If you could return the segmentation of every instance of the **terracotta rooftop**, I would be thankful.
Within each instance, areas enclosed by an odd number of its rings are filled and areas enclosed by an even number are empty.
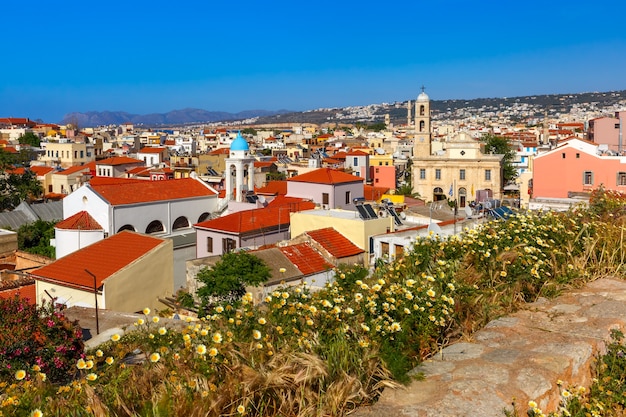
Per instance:
[[[365,184],[364,187],[364,196],[365,200],[370,201],[377,201],[381,199],[383,195],[388,193],[391,190],[387,187],[378,187]]]
[[[117,156],[101,160],[96,162],[96,165],[110,165],[115,166],[119,165],[143,163],[143,161],[141,160],[124,156]]]
[[[135,183],[142,183],[146,182],[145,180],[125,178],[120,178],[100,176],[97,176],[90,179],[89,184],[93,186],[110,185],[124,184]]]
[[[269,206],[265,208],[242,211],[234,213],[214,219],[208,220],[194,225],[194,227],[237,234],[243,234],[265,229],[276,227],[280,225],[288,225],[290,221],[289,213],[298,211],[314,209],[316,204],[306,201],[301,201],[296,203],[285,205]]]
[[[337,184],[358,182],[362,183],[364,179],[341,171],[328,168],[321,168],[316,170],[290,178],[286,181],[311,183],[322,184]]]
[[[367,156],[370,154],[361,150],[355,149],[357,150],[352,150],[345,155],[352,156]]]
[[[114,206],[130,204],[171,200],[212,196],[217,194],[199,180],[191,178],[185,178],[183,179],[174,179],[166,181],[151,181],[127,179],[123,182],[114,183],[108,184],[95,182],[91,182],[89,186],[106,201]]]
[[[348,239],[332,227],[327,227],[329,228],[320,229],[307,232],[305,233],[317,242],[335,258],[342,258],[357,255],[365,251],[355,245]]]
[[[210,152],[209,155],[219,155],[224,154],[228,155],[230,151],[229,148],[219,148]]]
[[[38,176],[42,176],[54,171],[54,168],[45,166],[31,166],[29,169]]]
[[[301,203],[310,201],[299,197],[291,197],[283,195],[278,195],[268,203],[267,207],[287,206],[292,205],[297,205]]]
[[[66,219],[59,222],[54,227],[58,229],[73,230],[103,230],[102,226],[86,211],[81,211],[72,216],[71,216]]]
[[[275,163],[273,162],[269,161],[255,161],[254,163],[254,167],[260,168],[269,167]]]
[[[305,276],[329,270],[335,267],[327,261],[307,243],[302,243],[300,244],[292,245],[285,247],[279,247],[280,250]]]
[[[128,265],[134,262],[160,245],[165,244],[166,240],[129,231],[123,231],[110,237],[97,242],[61,258],[50,264],[36,270],[31,273],[33,278],[45,281],[60,282],[72,287],[93,291],[94,279],[85,270],[89,271],[96,276],[96,286],[100,287],[106,279]]]
[[[283,195],[287,194],[287,181],[270,181],[263,187],[258,188],[254,191],[258,194],[275,195]]]
[[[166,153],[167,149],[168,148],[158,147],[151,147],[147,146],[149,147],[145,147],[138,151],[138,153],[161,153],[165,151]]]
[[[66,169],[62,171],[58,171],[54,173],[57,175],[65,175],[65,176],[77,173],[90,171],[92,169],[87,165],[80,165],[78,166],[73,166]]]

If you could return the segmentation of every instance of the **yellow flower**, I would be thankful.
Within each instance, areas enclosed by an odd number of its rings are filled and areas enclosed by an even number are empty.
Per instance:
[[[435,293],[432,289],[430,289],[427,291],[427,295],[432,298],[435,297],[436,294]]]
[[[149,315],[151,311],[149,307],[148,309],[147,307],[143,309],[144,316],[145,315]]]
[[[200,332],[201,336],[207,336],[208,334],[208,330],[206,329],[202,329]]]
[[[140,319],[137,320],[137,323],[138,325],[142,325],[146,322],[144,320],[140,318]]]
[[[507,272],[505,271],[501,271],[500,274],[501,277],[505,277],[507,276]]]
[[[254,330],[253,333],[253,338],[257,340],[261,339],[262,335],[260,331],[256,330]]]
[[[83,359],[79,359],[77,362],[76,367],[81,370],[86,368],[86,363]]]
[[[31,412],[30,417],[43,417],[43,413],[40,409],[36,409]]]
[[[281,273],[285,273],[286,272],[286,268],[282,267],[279,269],[280,274]]]
[[[153,323],[158,323],[160,319],[159,318],[158,316],[154,316],[152,319]]]
[[[155,352],[150,355],[150,361],[154,363],[158,362],[160,359],[160,354]]]
[[[245,411],[245,407],[243,405],[239,405],[237,408],[237,412],[240,414],[243,414]]]
[[[116,333],[111,336],[111,340],[114,342],[116,342],[120,340],[120,335]]]
[[[97,375],[94,373],[89,373],[86,377],[87,380],[90,381],[95,381],[97,379]]]
[[[114,361],[113,357],[109,356],[110,357],[107,357],[105,361],[108,365],[112,365],[114,362]]]
[[[96,356],[98,357],[102,357],[103,355],[103,351],[99,349],[96,352]]]
[[[23,380],[26,376],[26,371],[23,370],[19,370],[15,372],[15,379],[19,380]]]
[[[207,351],[206,346],[203,344],[198,344],[196,348],[196,353],[200,354],[201,355],[205,355]]]
[[[158,333],[161,335],[165,335],[167,333],[167,329],[165,327],[161,327],[160,329],[159,327]]]
[[[565,390],[562,392],[562,396],[565,398],[566,398],[570,397],[571,393],[569,391]]]
[[[531,400],[531,401],[528,402],[528,407],[533,408],[533,409],[537,407],[537,403],[536,402]]]
[[[209,350],[209,356],[211,357],[215,357],[220,352],[214,347]]]
[[[218,332],[212,336],[212,337],[213,342],[219,344],[223,340],[222,335]]]
[[[215,309],[216,312],[218,313],[222,313],[224,310],[225,309],[221,306],[217,306]]]
[[[262,325],[265,325],[266,323],[266,319],[262,317],[258,319],[258,323]]]
[[[85,369],[91,369],[93,368],[94,362],[91,360],[87,360],[89,361],[86,361],[85,365]]]

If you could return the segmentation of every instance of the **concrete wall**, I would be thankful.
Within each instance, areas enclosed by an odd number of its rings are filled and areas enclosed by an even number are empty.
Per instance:
[[[165,306],[159,302],[158,297],[172,296],[174,287],[173,252],[173,242],[167,238],[164,243],[160,245],[136,262],[119,271],[104,282],[104,291],[106,299],[106,308],[117,311],[134,312],[140,311],[146,307],[154,309],[161,309]]]
[[[17,250],[18,248],[17,236],[17,232],[10,231],[6,230],[0,230],[0,257],[13,252]]]

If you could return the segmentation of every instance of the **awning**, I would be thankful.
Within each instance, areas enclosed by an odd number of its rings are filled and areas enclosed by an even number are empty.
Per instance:
[[[519,191],[519,185],[515,184],[508,184],[510,185],[506,185],[503,189],[505,191]]]

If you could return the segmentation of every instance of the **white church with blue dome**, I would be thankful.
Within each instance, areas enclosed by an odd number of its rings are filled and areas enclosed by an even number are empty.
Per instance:
[[[230,146],[229,157],[225,159],[226,184],[226,198],[230,201],[243,202],[245,194],[249,191],[254,191],[254,166],[255,158],[251,156],[249,144],[239,131],[237,135]]]

